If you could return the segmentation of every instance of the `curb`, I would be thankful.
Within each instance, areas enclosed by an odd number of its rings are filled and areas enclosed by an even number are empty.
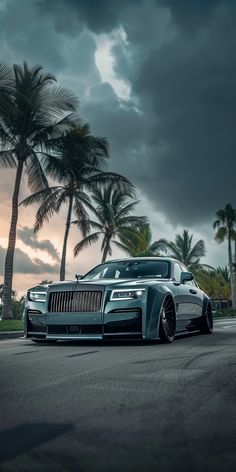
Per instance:
[[[0,332],[0,340],[9,339],[11,339],[23,337],[24,333],[23,331],[8,331],[4,332]]]

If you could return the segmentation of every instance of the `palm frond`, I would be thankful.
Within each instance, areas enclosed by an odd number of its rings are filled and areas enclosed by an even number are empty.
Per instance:
[[[20,204],[26,207],[33,204],[38,204],[45,200],[57,190],[61,189],[62,191],[62,187],[54,186],[56,187],[52,187],[44,189],[43,189],[31,195],[22,201]]]
[[[38,192],[38,191],[43,189],[48,188],[48,182],[45,174],[41,164],[37,156],[33,151],[29,157],[28,157],[26,161],[26,165],[28,176],[28,184],[32,192]]]
[[[206,252],[206,249],[205,244],[203,240],[200,240],[193,246],[192,250],[190,246],[189,251],[188,257],[190,261],[193,261],[194,257],[195,258],[199,260],[200,260],[200,258],[205,256]]]
[[[87,236],[75,246],[74,250],[74,254],[75,258],[84,248],[86,248],[94,243],[97,242],[101,233],[99,232],[97,232]]]
[[[91,227],[88,213],[81,202],[81,200],[76,197],[75,196],[74,202],[73,211],[75,215],[77,218],[77,225],[79,228],[81,232],[83,237],[87,236],[89,232]]]
[[[1,151],[0,152],[0,167],[7,168],[15,168],[17,167],[17,163],[15,158],[13,154],[14,150],[5,151],[3,150]]]
[[[139,202],[140,201],[136,200],[123,206],[120,209],[116,214],[118,219],[121,217],[123,217],[130,213],[130,212],[135,210],[135,208]]]
[[[104,188],[104,184],[109,185],[113,184],[112,185],[113,191],[115,190],[119,191],[120,195],[125,195],[129,197],[131,197],[135,195],[135,188],[133,184],[125,177],[119,174],[112,172],[104,172],[100,171],[88,178],[87,181],[91,188],[96,187]]]
[[[56,211],[57,213],[60,209],[60,205],[65,202],[66,197],[64,193],[63,189],[60,188],[46,198],[42,203],[39,208],[36,214],[36,220],[34,226],[34,232],[38,232],[41,228],[46,220],[47,223]]]
[[[122,250],[128,254],[128,255],[133,256],[133,255],[130,250],[130,248],[123,243],[120,242],[113,239],[111,242],[118,248]]]
[[[136,227],[136,228],[147,224],[147,217],[139,216],[125,216],[125,217],[117,219],[115,223],[122,227],[123,226],[129,226]]]
[[[103,230],[103,226],[99,223],[96,221],[89,219],[90,228],[98,230],[102,232]],[[72,221],[71,222],[71,223],[79,226],[80,220],[80,219]]]
[[[224,226],[220,226],[217,231],[214,238],[220,245],[227,237],[228,232],[226,227]]]
[[[78,105],[78,100],[76,95],[72,92],[63,87],[56,85],[52,85],[49,87],[43,87],[40,93],[38,98],[41,105],[41,109],[45,111],[45,113],[51,112],[56,115],[61,115],[61,111],[75,111]]]

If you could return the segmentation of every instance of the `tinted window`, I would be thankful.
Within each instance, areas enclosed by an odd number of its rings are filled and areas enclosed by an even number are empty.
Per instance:
[[[181,268],[178,263],[174,263],[174,279],[176,282],[180,282],[180,276],[182,271]]]
[[[102,264],[96,267],[83,277],[83,279],[104,279],[113,278],[117,279],[130,278],[153,277],[160,278],[170,278],[170,261],[157,261],[153,260],[147,261],[143,261],[126,261],[110,262]]]

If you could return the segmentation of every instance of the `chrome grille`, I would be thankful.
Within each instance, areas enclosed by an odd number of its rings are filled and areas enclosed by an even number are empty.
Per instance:
[[[50,294],[48,311],[51,312],[95,312],[100,311],[101,307],[102,297],[102,291],[66,291],[62,292],[53,292]]]

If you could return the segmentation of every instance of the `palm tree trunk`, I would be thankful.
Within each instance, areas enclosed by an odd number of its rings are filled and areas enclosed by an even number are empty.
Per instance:
[[[107,238],[106,241],[103,253],[102,260],[101,262],[105,262],[107,257],[108,252],[109,250],[110,238]]]
[[[231,292],[232,308],[235,309],[236,309],[236,265],[235,267],[236,259],[235,261],[236,253],[234,256],[234,262],[233,264],[232,250],[231,243],[231,239],[229,235],[228,240],[228,254],[229,268],[230,278]],[[236,247],[236,242],[235,245]]]
[[[230,278],[232,274],[232,255],[231,240],[230,235],[228,238],[228,256],[229,268]]]
[[[67,216],[66,227],[64,235],[63,247],[61,260],[60,273],[60,281],[64,281],[65,279],[65,271],[66,257],[67,243],[70,227],[71,223],[71,219],[73,203],[73,196],[71,195],[69,200],[69,204]]]
[[[24,162],[21,158],[18,162],[13,196],[12,201],[12,212],[10,230],[9,234],[8,247],[5,260],[4,282],[3,295],[3,304],[2,319],[10,319],[13,317],[12,310],[12,289],[13,267],[14,255],[16,239],[16,232],[18,216],[18,203],[20,186],[23,169]]]
[[[231,289],[232,307],[235,311],[236,309],[236,240],[235,242],[235,248],[234,257],[232,263],[231,283]]]

